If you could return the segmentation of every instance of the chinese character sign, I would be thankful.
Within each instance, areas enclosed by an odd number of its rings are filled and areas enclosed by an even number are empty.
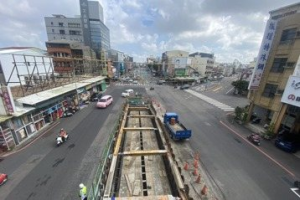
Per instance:
[[[13,101],[11,97],[10,92],[7,87],[1,87],[1,95],[4,106],[7,113],[13,113],[14,111],[14,106]]]
[[[273,39],[275,35],[276,25],[277,25],[275,20],[268,20],[263,38],[260,48],[257,61],[256,66],[252,75],[252,77],[248,89],[251,90],[258,89],[266,64],[269,54],[272,44]]]

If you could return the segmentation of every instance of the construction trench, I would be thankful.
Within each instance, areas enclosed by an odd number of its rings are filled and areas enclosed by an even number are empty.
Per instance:
[[[170,142],[168,134],[151,101],[148,99],[140,97],[141,98],[128,98],[123,108],[118,127],[113,139],[111,147],[108,151],[108,157],[103,165],[99,179],[94,181],[97,187],[93,186],[93,195],[89,194],[89,199],[120,200],[130,199],[141,200],[180,200],[191,200],[200,198],[189,195],[190,185],[185,183],[183,174],[185,173],[182,165],[175,160],[175,155]]]

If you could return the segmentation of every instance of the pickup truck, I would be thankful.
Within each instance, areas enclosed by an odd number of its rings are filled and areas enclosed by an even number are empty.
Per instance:
[[[177,113],[169,112],[164,114],[164,122],[165,126],[169,132],[170,136],[173,140],[182,140],[190,138],[192,134],[192,131],[187,129],[184,125],[179,122]]]

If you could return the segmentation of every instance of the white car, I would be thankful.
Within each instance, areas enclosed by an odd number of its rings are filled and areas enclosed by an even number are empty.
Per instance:
[[[135,92],[134,91],[133,89],[126,89],[128,90],[124,90],[126,91],[122,93],[121,96],[124,97],[128,97]]]

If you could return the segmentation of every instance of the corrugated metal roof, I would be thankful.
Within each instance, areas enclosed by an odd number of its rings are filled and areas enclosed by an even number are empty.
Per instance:
[[[97,77],[85,80],[79,81],[79,82],[66,85],[55,88],[37,93],[36,94],[28,95],[28,96],[17,99],[16,101],[23,104],[35,106],[37,104],[47,100],[61,95],[69,92],[86,86],[92,83],[103,80],[106,78],[102,76],[99,76]]]

